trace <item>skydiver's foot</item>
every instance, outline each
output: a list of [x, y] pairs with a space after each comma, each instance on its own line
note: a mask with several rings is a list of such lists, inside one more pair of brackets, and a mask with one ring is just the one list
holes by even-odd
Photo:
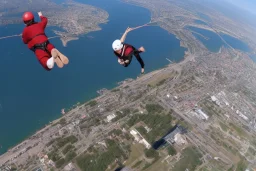
[[60, 59], [63, 63], [64, 64], [68, 64], [69, 63], [69, 59], [64, 55], [56, 49], [57, 52]]
[[65, 56], [63, 55], [59, 55], [60, 60], [64, 63], [63, 64], [67, 65], [69, 63], [69, 59]]
[[142, 52], [145, 52], [145, 48], [144, 47], [140, 47], [138, 50]]
[[54, 50], [53, 48], [51, 52], [53, 59], [54, 57], [54, 61], [59, 68], [61, 68], [65, 65], [63, 63], [58, 56], [58, 52], [57, 49], [54, 48]]
[[59, 68], [62, 68], [64, 65], [62, 61], [61, 61], [59, 57], [55, 57], [57, 58], [54, 58], [54, 60], [56, 64]]
[[58, 57], [58, 55], [57, 48], [56, 50], [55, 48], [51, 50], [51, 54], [54, 59]]
[[144, 74], [144, 68], [141, 68], [141, 74]]

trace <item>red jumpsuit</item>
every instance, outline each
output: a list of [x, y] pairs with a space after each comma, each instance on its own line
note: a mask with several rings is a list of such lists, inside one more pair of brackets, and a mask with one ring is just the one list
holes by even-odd
[[[36, 44], [40, 44], [45, 42], [49, 40], [48, 39], [44, 31], [46, 27], [48, 20], [46, 17], [42, 16], [40, 16], [41, 22], [31, 24], [31, 25], [25, 27], [22, 34], [22, 39], [25, 45], [26, 43], [29, 49], [32, 49]], [[41, 49], [35, 49], [35, 54], [40, 63], [45, 69], [49, 71], [50, 70], [47, 66], [47, 60], [51, 57], [51, 53], [50, 55], [52, 49], [55, 48], [54, 45], [53, 45], [49, 43], [46, 48], [48, 51], [48, 52]]]

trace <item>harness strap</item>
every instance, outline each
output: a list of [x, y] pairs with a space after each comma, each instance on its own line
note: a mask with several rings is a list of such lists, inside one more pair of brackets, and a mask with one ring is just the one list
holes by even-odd
[[32, 50], [34, 52], [37, 50], [35, 49], [40, 49], [46, 52], [51, 56], [51, 53], [48, 51], [47, 46], [49, 43], [48, 39], [47, 41], [39, 44], [35, 44], [30, 50]]
[[125, 47], [126, 48], [124, 44], [123, 49], [121, 56], [123, 56], [125, 51]]

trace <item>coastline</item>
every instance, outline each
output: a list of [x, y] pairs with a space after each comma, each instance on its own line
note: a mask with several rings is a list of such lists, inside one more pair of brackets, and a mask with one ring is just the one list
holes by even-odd
[[[84, 75], [79, 65], [71, 65], [78, 68], [77, 74], [87, 79], [86, 83], [96, 87], [90, 89], [82, 84], [81, 88], [75, 89], [69, 85], [69, 94], [61, 98], [65, 100], [72, 97], [70, 94], [81, 94], [94, 93], [91, 97], [82, 96], [82, 98], [74, 97], [77, 102], [72, 101], [69, 105], [63, 104], [61, 109], [56, 102], [50, 103], [57, 107], [57, 116], [43, 123], [36, 129], [31, 130], [28, 136], [21, 137], [17, 144], [1, 151], [0, 156], [0, 169], [14, 165], [19, 170], [31, 170], [36, 167], [45, 170], [49, 170], [55, 167], [59, 170], [66, 170], [68, 165], [78, 170], [88, 169], [89, 165], [85, 165], [85, 169], [77, 163], [79, 158], [82, 163], [92, 163], [92, 159], [82, 158], [91, 154], [91, 147], [96, 149], [94, 153], [107, 157], [101, 151], [113, 153], [108, 146], [104, 145], [107, 139], [111, 139], [120, 146], [135, 144], [134, 141], [123, 143], [123, 137], [112, 134], [115, 130], [121, 130], [128, 133], [132, 129], [140, 125], [145, 121], [139, 120], [129, 125], [134, 115], [149, 114], [146, 106], [153, 103], [160, 104], [166, 111], [165, 115], [171, 115], [174, 119], [171, 124], [183, 122], [182, 126], [189, 128], [185, 135], [188, 140], [188, 146], [184, 147], [181, 151], [192, 145], [201, 154], [208, 154], [212, 156], [218, 156], [221, 164], [215, 166], [220, 166], [226, 170], [244, 160], [254, 162], [253, 154], [249, 154], [251, 148], [255, 150], [256, 146], [253, 142], [255, 130], [255, 125], [250, 124], [248, 118], [253, 118], [254, 102], [250, 95], [256, 94], [253, 85], [255, 78], [255, 63], [251, 63], [252, 58], [247, 57], [248, 53], [239, 50], [227, 39], [230, 47], [224, 43], [217, 52], [210, 51], [210, 46], [196, 36], [188, 29], [174, 29], [172, 21], [165, 23], [156, 17], [158, 30], [164, 30], [164, 38], [157, 31], [153, 32], [162, 41], [167, 37], [176, 38], [175, 47], [173, 41], [160, 44], [160, 48], [149, 48], [148, 52], [151, 56], [144, 55], [156, 59], [164, 64], [152, 69], [149, 57], [145, 74], [140, 75], [124, 74], [120, 77], [111, 73], [103, 77], [92, 74], [94, 78], [107, 78], [111, 85], [100, 82], [88, 80], [88, 75]], [[107, 37], [105, 33], [112, 32], [99, 25], [103, 31], [99, 35], [84, 33], [65, 36], [65, 32], [59, 32], [61, 35], [57, 45], [66, 47], [69, 41], [81, 39], [78, 41], [70, 43], [66, 51], [76, 49], [82, 39], [87, 40], [82, 45], [93, 42], [97, 45], [101, 42], [108, 44], [101, 39], [91, 39], [100, 37], [111, 41], [112, 35]], [[217, 107], [209, 111], [205, 111], [205, 103], [209, 102], [210, 97], [224, 98], [223, 105], [229, 103], [231, 107]], [[128, 162], [133, 152], [123, 149], [127, 153], [128, 159], [119, 161], [129, 167], [136, 169], [134, 162]], [[229, 148], [234, 149], [236, 153], [224, 149], [226, 140], [223, 136], [233, 139], [234, 143]], [[73, 153], [76, 157], [71, 160], [65, 160], [69, 155], [62, 151], [71, 145]], [[201, 120], [194, 111], [198, 108], [205, 113], [208, 119]], [[236, 115], [233, 111], [233, 106], [247, 106], [239, 110], [242, 114]], [[61, 146], [57, 144], [72, 137], [77, 139], [75, 143], [71, 141]], [[110, 64], [105, 69], [114, 70], [114, 67], [107, 57], [103, 64]], [[66, 73], [72, 76], [65, 78], [70, 84], [77, 84], [70, 78], [75, 76], [70, 71]], [[156, 133], [155, 141], [159, 139], [159, 130], [147, 122]], [[155, 54], [156, 49], [169, 49], [166, 53]], [[227, 125], [226, 130], [241, 129], [237, 131], [225, 132], [220, 123]], [[85, 57], [74, 62], [83, 64], [87, 57], [84, 52]], [[116, 114], [117, 120], [108, 121], [108, 117]], [[116, 166], [107, 163], [108, 170], [113, 170]], [[166, 153], [166, 156], [160, 156], [160, 161], [171, 154]], [[244, 145], [248, 143], [248, 148], [236, 148]], [[88, 56], [93, 59], [97, 58], [98, 54]], [[94, 60], [85, 67], [90, 66], [94, 67]], [[180, 151], [171, 157], [183, 155]], [[93, 160], [97, 166], [102, 160]], [[163, 119], [159, 123], [161, 129], [166, 128], [162, 125]], [[158, 162], [149, 167], [156, 169]], [[67, 161], [59, 167], [59, 161]], [[146, 156], [144, 151], [138, 159]], [[208, 35], [202, 32], [201, 39]], [[214, 45], [219, 45], [218, 41], [212, 41]], [[127, 114], [124, 110], [128, 108], [131, 112]], [[226, 117], [231, 118], [228, 122], [224, 122]], [[149, 10], [152, 19], [152, 11], [144, 7], [138, 6]], [[244, 113], [247, 120], [240, 116]], [[220, 144], [215, 140], [223, 139]], [[145, 34], [140, 37], [146, 37], [150, 31]], [[151, 118], [150, 115], [143, 115], [147, 118]], [[213, 31], [219, 37], [218, 31]], [[61, 158], [53, 159], [55, 155]], [[204, 161], [198, 168], [204, 166]], [[213, 100], [210, 104], [216, 105]], [[166, 151], [157, 151], [161, 154]], [[175, 150], [180, 150], [174, 145]], [[135, 25], [132, 21], [129, 25]], [[216, 40], [210, 36], [210, 40]], [[36, 120], [30, 118], [31, 122]], [[113, 27], [109, 23], [109, 28]], [[212, 29], [216, 29], [213, 24]], [[89, 50], [94, 49], [89, 46]], [[241, 51], [241, 56], [237, 54]], [[66, 75], [61, 72], [61, 76]], [[6, 131], [8, 134], [12, 131]], [[200, 161], [204, 159], [199, 157]], [[246, 139], [246, 142], [241, 140]]]
[[[15, 145], [12, 147], [8, 148], [8, 150], [11, 150], [17, 147], [23, 143], [31, 137], [35, 135], [41, 134], [39, 133], [45, 130], [51, 126], [51, 124], [47, 124], [41, 128], [37, 129], [37, 131], [33, 131], [33, 133], [28, 136], [25, 137], [27, 138], [24, 138], [21, 142], [16, 145]], [[61, 117], [57, 119], [52, 121], [53, 123], [53, 124], [59, 121], [62, 117]], [[166, 67], [167, 66], [164, 66], [159, 69], [152, 71], [152, 72], [156, 71], [158, 71]], [[83, 105], [88, 103], [89, 102], [91, 101], [89, 100], [88, 101], [77, 107], [78, 108]], [[73, 109], [67, 113], [69, 113], [75, 111], [76, 111], [76, 107], [75, 109]], [[186, 55], [183, 55], [183, 57], [181, 61], [182, 62], [186, 56], [187, 59]], [[115, 85], [114, 84], [113, 89], [117, 87], [120, 87]], [[91, 100], [96, 99], [97, 101], [98, 97], [96, 97], [92, 99]], [[94, 31], [90, 31], [90, 32], [97, 31], [99, 30], [92, 30]], [[66, 43], [69, 41], [70, 41], [72, 40], [68, 40]], [[148, 74], [152, 73], [150, 71], [150, 73], [148, 73]], [[101, 30], [101, 29], [102, 28], [98, 29]], [[87, 34], [86, 32], [85, 35]], [[151, 13], [150, 14], [151, 16]], [[107, 24], [107, 21], [106, 22]]]
[[[79, 40], [80, 37], [83, 36], [87, 35], [88, 34], [94, 32], [103, 30], [101, 29], [103, 28], [99, 26], [102, 24], [105, 24], [109, 22], [109, 20], [105, 20], [107, 21], [98, 24], [96, 28], [90, 30], [82, 33], [77, 34], [73, 34], [75, 35], [69, 33], [55, 30], [53, 31], [56, 36], [55, 36], [51, 38], [59, 37], [61, 41], [63, 46], [66, 47], [67, 47], [68, 42], [72, 41]], [[108, 16], [109, 18], [109, 13]]]
[[[73, 114], [73, 113], [78, 111], [81, 107], [85, 106], [92, 101], [97, 101], [101, 99], [102, 97], [102, 95], [98, 95], [98, 96], [89, 100], [84, 103], [76, 104], [72, 106], [76, 106], [76, 107], [68, 111], [66, 111], [66, 113], [57, 119], [51, 121], [43, 127], [38, 129], [36, 132], [28, 136], [23, 140], [15, 145], [15, 146], [8, 148], [7, 152], [4, 153], [0, 155], [0, 157], [4, 157], [6, 154], [7, 156], [10, 151], [13, 151], [17, 149], [24, 144], [33, 137], [38, 135], [43, 132], [48, 130], [51, 127], [56, 124], [63, 118]], [[190, 54], [186, 55], [185, 53], [183, 60], [180, 61], [176, 63], [176, 62], [168, 64], [167, 66], [170, 67], [170, 66], [177, 69], [178, 68], [185, 63], [189, 61], [194, 60], [194, 56]], [[131, 82], [137, 81], [141, 78], [134, 79], [126, 78], [119, 84], [118, 84], [111, 89], [107, 89], [106, 93], [104, 93], [104, 96], [106, 96], [106, 94], [111, 93], [111, 90], [120, 88], [121, 87], [125, 84], [127, 79], [131, 80]], [[166, 66], [163, 66], [162, 68], [155, 70], [152, 71], [144, 75], [143, 78], [148, 77], [152, 77], [162, 71], [165, 70]], [[101, 88], [104, 89], [106, 88]]]

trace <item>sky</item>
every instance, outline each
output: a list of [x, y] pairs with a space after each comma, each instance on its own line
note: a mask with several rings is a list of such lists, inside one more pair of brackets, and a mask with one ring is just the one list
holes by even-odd
[[255, 21], [256, 15], [256, 0], [195, 0], [193, 1], [198, 1], [201, 3], [207, 4], [207, 5], [216, 10], [217, 10], [222, 13], [226, 16], [234, 20], [240, 21], [241, 23], [250, 25], [256, 29], [256, 19]]
[[225, 0], [241, 8], [250, 12], [254, 14], [256, 14], [256, 0]]

